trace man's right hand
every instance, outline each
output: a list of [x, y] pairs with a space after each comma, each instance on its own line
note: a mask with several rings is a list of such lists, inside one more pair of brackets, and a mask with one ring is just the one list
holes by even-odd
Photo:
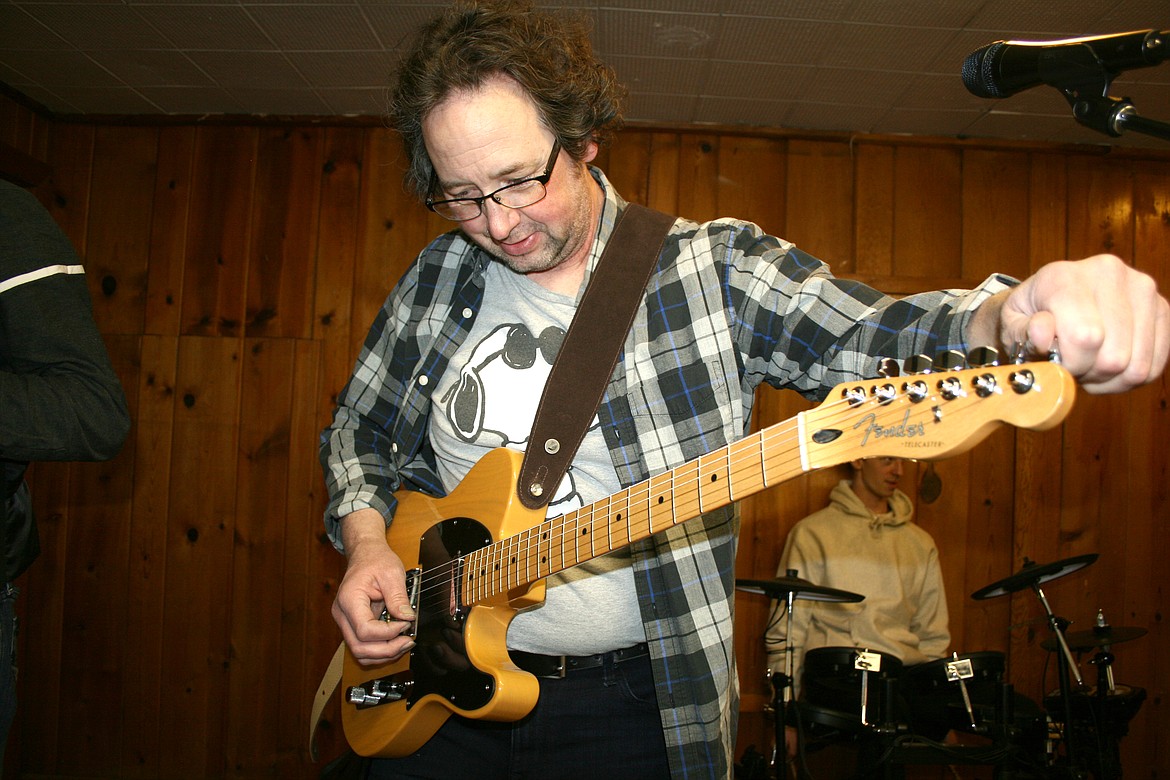
[[348, 561], [346, 571], [339, 587], [331, 612], [353, 657], [364, 666], [396, 661], [414, 646], [414, 640], [403, 634], [415, 616], [409, 605], [402, 561], [390, 548], [386, 540], [386, 525], [380, 513], [372, 509], [363, 509], [341, 518], [342, 538]]

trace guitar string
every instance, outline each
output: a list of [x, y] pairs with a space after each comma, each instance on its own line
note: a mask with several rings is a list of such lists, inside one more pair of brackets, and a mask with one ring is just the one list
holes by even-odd
[[[460, 571], [460, 606], [471, 606], [495, 596], [627, 545], [612, 543], [612, 525], [625, 523], [627, 544], [631, 542], [632, 518], [637, 518], [638, 540], [678, 524], [679, 507], [697, 506], [698, 512], [682, 512], [690, 519], [714, 507], [705, 507], [701, 478], [727, 473], [726, 487], [719, 488], [730, 500], [719, 500], [717, 507], [736, 501], [734, 486], [747, 472], [761, 486], [747, 495], [768, 489], [806, 472], [801, 463], [800, 440], [768, 455], [767, 439], [791, 436], [799, 427], [799, 414], [724, 446], [727, 454], [708, 453], [581, 508], [545, 520], [531, 528], [458, 556], [421, 573], [423, 583], [418, 600], [434, 604], [437, 597], [451, 601], [453, 578]], [[947, 408], [947, 415], [964, 413], [973, 404], [960, 402], [970, 397], [969, 392], [952, 399], [944, 398], [938, 384], [928, 385], [929, 394], [918, 402], [911, 401], [903, 386], [890, 401], [879, 401], [869, 392], [859, 404], [846, 393], [851, 388], [897, 382], [892, 380], [861, 380], [856, 383], [843, 383], [841, 395], [805, 412], [815, 416], [819, 428], [830, 429], [844, 420], [863, 416], [869, 406], [901, 421], [892, 410]], [[551, 565], [547, 555], [536, 563], [536, 575], [529, 574], [535, 537], [538, 556], [541, 548], [551, 551], [560, 545], [559, 565]], [[671, 521], [655, 529], [655, 507], [649, 503], [658, 495], [660, 506], [669, 506]], [[598, 514], [606, 523], [602, 552], [598, 553]], [[708, 461], [725, 461], [727, 466], [715, 472], [703, 470]], [[524, 559], [526, 572], [518, 580], [510, 569]], [[940, 378], [966, 375], [972, 371], [940, 373]], [[473, 565], [480, 569], [468, 579], [467, 571]], [[614, 521], [613, 506], [623, 507]], [[779, 479], [768, 483], [767, 475], [780, 475]], [[582, 545], [577, 532], [589, 541]], [[847, 461], [834, 459], [830, 465]], [[569, 563], [571, 551], [575, 562]], [[1014, 371], [1022, 366], [1009, 366]]]
[[[603, 504], [628, 506], [651, 500], [651, 483], [665, 481], [670, 483], [664, 494], [683, 498], [682, 506], [698, 503], [698, 512], [685, 512], [689, 519], [713, 507], [703, 508], [702, 486], [696, 482], [703, 476], [704, 461], [722, 457], [715, 453], [709, 453], [569, 513], [544, 520], [536, 526], [454, 558], [422, 573], [423, 581], [435, 583], [420, 590], [419, 600], [434, 604], [436, 596], [450, 602], [455, 571], [466, 571], [470, 562], [485, 559], [485, 566], [469, 580], [465, 573], [460, 577], [463, 594], [461, 606], [473, 605], [515, 587], [529, 584], [542, 577], [597, 556], [596, 514]], [[766, 454], [765, 439], [791, 435], [798, 427], [798, 415], [726, 445], [729, 477], [726, 490], [732, 499], [718, 503], [720, 507], [734, 501], [734, 471], [759, 473], [760, 490], [776, 486], [792, 478], [784, 475], [772, 484], [763, 484], [769, 472], [801, 474], [800, 441], [771, 455]], [[542, 536], [550, 550], [559, 542], [562, 549], [560, 567], [532, 577], [526, 574], [514, 584], [509, 569], [521, 560], [520, 550], [531, 549], [532, 535]], [[857, 415], [860, 406], [843, 393], [841, 397], [809, 410], [825, 418], [822, 428], [832, 428], [839, 418]], [[565, 542], [572, 544], [566, 530], [573, 524], [582, 529], [582, 535], [589, 538], [587, 555], [580, 556], [581, 545], [575, 545], [575, 563], [566, 563]], [[678, 524], [677, 519], [655, 530], [650, 505], [645, 510], [648, 533], [639, 539]], [[870, 395], [861, 403], [880, 407], [888, 407], [909, 397], [902, 392], [889, 402], [879, 403]], [[676, 484], [681, 472], [692, 472], [683, 485], [690, 490], [680, 494]], [[920, 406], [928, 402], [951, 404], [955, 401], [942, 401], [935, 392], [915, 405]], [[602, 554], [616, 550], [607, 533]], [[669, 502], [672, 517], [678, 515], [678, 498]], [[587, 514], [594, 518], [581, 525], [581, 516]], [[529, 552], [522, 556], [527, 563], [532, 558]], [[880, 385], [882, 380], [863, 380]], [[745, 457], [742, 450], [751, 450]]]

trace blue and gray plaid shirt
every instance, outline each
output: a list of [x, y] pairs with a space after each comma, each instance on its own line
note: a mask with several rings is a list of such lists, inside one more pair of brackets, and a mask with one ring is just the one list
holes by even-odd
[[[834, 278], [825, 264], [750, 223], [727, 219], [700, 224], [680, 219], [674, 224], [598, 413], [621, 484], [629, 486], [729, 443], [748, 432], [755, 391], [762, 381], [820, 400], [838, 383], [875, 376], [878, 359], [967, 349], [963, 332], [978, 303], [1014, 282], [1006, 277], [991, 277], [976, 290], [934, 292], [893, 299], [859, 283]], [[331, 497], [326, 516], [327, 531], [340, 549], [340, 518], [360, 508], [376, 508], [390, 523], [397, 503], [392, 493], [403, 488], [444, 495], [427, 433], [432, 391], [471, 327], [483, 297], [484, 269], [492, 259], [456, 231], [432, 241], [392, 292], [372, 325], [351, 379], [340, 396], [332, 425], [322, 433], [321, 456]], [[710, 512], [631, 547], [643, 623], [652, 652], [659, 705], [674, 777], [728, 778], [732, 773], [739, 698], [732, 634], [738, 516], [733, 507]], [[588, 270], [591, 274], [625, 203], [599, 171], [593, 171], [607, 198]]]

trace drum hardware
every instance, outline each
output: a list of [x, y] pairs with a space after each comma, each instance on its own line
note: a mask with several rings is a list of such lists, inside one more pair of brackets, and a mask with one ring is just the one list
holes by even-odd
[[[798, 577], [796, 569], [788, 569], [785, 576], [770, 580], [748, 579], [736, 579], [736, 588], [746, 592], [761, 593], [783, 605], [783, 619], [791, 626], [796, 599], [837, 603], [856, 603], [865, 599], [863, 595], [847, 591], [820, 586]], [[785, 641], [785, 670], [783, 674], [770, 675], [774, 691], [781, 699], [778, 706], [773, 705], [776, 715], [775, 719], [776, 745], [773, 749], [771, 762], [773, 769], [777, 766], [778, 752], [785, 750], [784, 727], [791, 722], [798, 722], [799, 716], [794, 707], [794, 648], [791, 642]], [[798, 741], [802, 737], [798, 728]]]
[[946, 676], [948, 681], [958, 683], [959, 688], [972, 731], [978, 728], [969, 693], [967, 689], [966, 680], [974, 678], [972, 665], [969, 659], [959, 659], [958, 652], [953, 652], [951, 661], [946, 664]]

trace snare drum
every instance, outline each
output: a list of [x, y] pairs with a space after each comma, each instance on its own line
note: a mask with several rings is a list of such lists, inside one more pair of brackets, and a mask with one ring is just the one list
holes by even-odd
[[825, 647], [811, 650], [805, 654], [801, 681], [800, 712], [807, 720], [841, 731], [859, 731], [880, 721], [882, 717], [883, 690], [886, 680], [897, 680], [903, 671], [903, 665], [898, 658], [887, 653], [847, 647]]
[[995, 708], [999, 702], [1005, 670], [1004, 654], [995, 650], [962, 654], [913, 666], [907, 669], [902, 678], [901, 692], [906, 702], [910, 715], [911, 727], [914, 732], [939, 739], [950, 729], [970, 732], [986, 719], [989, 708]]

